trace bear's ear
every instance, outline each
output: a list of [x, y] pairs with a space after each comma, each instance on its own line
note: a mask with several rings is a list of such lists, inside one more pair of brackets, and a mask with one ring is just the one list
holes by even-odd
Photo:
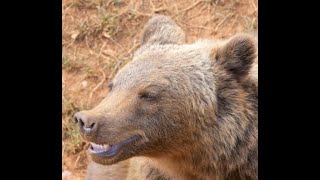
[[236, 79], [240, 80], [244, 77], [247, 76], [253, 63], [254, 62], [257, 55], [256, 43], [253, 37], [250, 36], [245, 34], [240, 34], [234, 36], [221, 47], [216, 48], [215, 57], [216, 63], [221, 66], [234, 76]]
[[180, 44], [185, 42], [185, 34], [183, 30], [170, 18], [166, 16], [161, 15], [157, 15], [153, 17], [152, 17], [147, 23], [144, 28], [143, 34], [141, 42], [141, 45], [147, 44]]

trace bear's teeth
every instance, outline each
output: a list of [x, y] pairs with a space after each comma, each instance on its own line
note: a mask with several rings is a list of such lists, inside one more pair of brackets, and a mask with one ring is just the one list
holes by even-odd
[[103, 150], [107, 150], [110, 146], [111, 145], [105, 144], [104, 145], [93, 143], [91, 142], [92, 147], [95, 149]]

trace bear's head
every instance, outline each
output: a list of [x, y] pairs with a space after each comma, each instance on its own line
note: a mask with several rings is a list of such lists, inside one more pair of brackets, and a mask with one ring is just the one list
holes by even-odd
[[[91, 143], [89, 152], [94, 162], [110, 165], [134, 156], [146, 156], [155, 157], [179, 155], [195, 147], [200, 146], [198, 142], [210, 144], [210, 137], [219, 135], [219, 123], [222, 113], [228, 113], [228, 108], [218, 108], [228, 106], [232, 109], [232, 103], [225, 97], [238, 98], [234, 90], [239, 89], [249, 76], [250, 69], [256, 57], [255, 43], [251, 37], [246, 35], [238, 35], [226, 40], [204, 40], [189, 44], [185, 44], [185, 35], [182, 29], [175, 24], [171, 19], [165, 16], [158, 15], [152, 18], [145, 26], [140, 47], [135, 53], [133, 59], [119, 71], [109, 85], [109, 93], [102, 102], [92, 109], [79, 112], [75, 114], [75, 120], [80, 126], [82, 136]], [[218, 131], [213, 135], [213, 131]]]

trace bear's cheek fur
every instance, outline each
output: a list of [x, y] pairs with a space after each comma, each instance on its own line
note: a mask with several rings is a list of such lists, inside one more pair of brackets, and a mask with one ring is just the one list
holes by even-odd
[[141, 133], [139, 134], [143, 134], [146, 139], [146, 149], [141, 152], [147, 155], [153, 155], [161, 153], [169, 153], [177, 148], [181, 149], [184, 144], [180, 144], [179, 140], [185, 140], [185, 138], [191, 136], [187, 136], [189, 131], [189, 122], [186, 116], [186, 103], [181, 102], [183, 101], [167, 97], [163, 97], [161, 100], [151, 101], [152, 102], [144, 101], [138, 101], [138, 103], [134, 105], [134, 113], [132, 114], [132, 118], [128, 119], [126, 123], [131, 127], [133, 127]]
[[142, 130], [145, 134], [148, 140], [147, 144], [149, 148], [148, 153], [159, 154], [159, 153], [166, 154], [173, 152], [177, 152], [176, 149], [182, 149], [185, 145], [186, 138], [190, 138], [190, 123], [188, 117], [184, 115], [186, 115], [187, 108], [184, 103], [179, 102], [172, 99], [168, 99], [153, 105], [143, 105], [137, 109], [137, 122], [138, 129]]

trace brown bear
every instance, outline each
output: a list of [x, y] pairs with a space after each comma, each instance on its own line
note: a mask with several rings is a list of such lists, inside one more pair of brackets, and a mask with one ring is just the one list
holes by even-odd
[[79, 112], [75, 114], [75, 121], [80, 125], [82, 137], [92, 144], [88, 150], [93, 161], [88, 168], [87, 179], [213, 179], [217, 180], [258, 179], [258, 75], [257, 44], [256, 39], [243, 33], [224, 40], [200, 40], [191, 44], [185, 44], [185, 33], [169, 17], [157, 15], [148, 22], [144, 29], [141, 45], [134, 55], [133, 59], [120, 70], [109, 85], [110, 91], [104, 100], [93, 109]]

